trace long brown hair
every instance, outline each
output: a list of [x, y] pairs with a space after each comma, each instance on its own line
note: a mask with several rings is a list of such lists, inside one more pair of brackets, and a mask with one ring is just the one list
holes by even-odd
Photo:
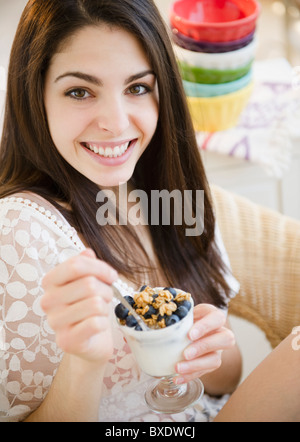
[[[147, 255], [132, 226], [98, 226], [95, 215], [99, 206], [95, 199], [100, 188], [70, 166], [58, 152], [50, 136], [43, 99], [44, 79], [51, 59], [62, 43], [80, 29], [89, 25], [98, 25], [102, 23], [127, 30], [139, 40], [144, 48], [157, 78], [160, 101], [159, 121], [156, 132], [146, 151], [137, 165], [133, 178], [135, 187], [145, 191], [150, 196], [152, 190], [205, 190], [205, 213], [204, 234], [196, 237], [185, 237], [185, 226], [149, 226], [155, 253], [169, 285], [192, 292], [197, 302], [209, 302], [219, 306], [224, 306], [223, 293], [229, 295], [229, 289], [224, 279], [224, 265], [215, 244], [215, 220], [207, 181], [197, 146], [193, 127], [188, 109], [180, 75], [166, 27], [153, 1], [145, 0], [30, 0], [22, 15], [12, 49], [8, 77], [7, 97], [0, 153], [0, 197], [23, 191], [33, 191], [45, 198], [57, 207], [69, 221], [84, 237], [87, 244], [94, 249], [98, 257], [109, 263], [122, 274], [136, 283], [143, 283], [142, 275], [148, 272], [146, 267], [141, 266], [141, 255]], [[67, 203], [71, 210], [64, 209], [62, 203]], [[153, 285], [159, 285], [159, 281], [152, 280]], [[131, 253], [134, 246], [137, 253]]]

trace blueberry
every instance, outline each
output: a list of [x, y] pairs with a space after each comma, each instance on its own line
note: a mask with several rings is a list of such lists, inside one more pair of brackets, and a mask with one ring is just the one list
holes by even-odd
[[191, 302], [190, 302], [186, 300], [179, 302], [177, 302], [178, 308], [181, 307], [185, 307], [188, 311], [190, 310], [192, 306]]
[[142, 331], [142, 329], [140, 325], [138, 323], [135, 328], [136, 331]]
[[176, 310], [176, 315], [181, 319], [182, 319], [188, 315], [188, 309], [182, 305]]
[[133, 316], [129, 315], [128, 317], [127, 315], [126, 321], [126, 325], [131, 328], [136, 327], [138, 325], [137, 321]]
[[123, 304], [120, 304], [116, 306], [115, 311], [116, 316], [121, 320], [123, 320], [127, 318], [129, 311], [126, 307], [123, 306]]
[[177, 323], [180, 322], [180, 318], [176, 315], [174, 314], [172, 315], [167, 317], [165, 321], [166, 325], [166, 327], [168, 327]]
[[151, 315], [155, 315], [157, 314], [157, 310], [152, 306], [149, 306], [149, 308], [148, 312], [145, 313], [144, 316], [145, 319], [149, 319], [153, 316]]
[[175, 289], [170, 287], [167, 287], [163, 289], [166, 290], [170, 292], [172, 295], [174, 299], [177, 295], [177, 293]]
[[125, 296], [124, 299], [127, 300], [128, 303], [133, 307], [135, 303], [134, 299], [130, 296]]
[[186, 309], [187, 307], [188, 312], [191, 308], [192, 307], [192, 303], [189, 301], [185, 300], [184, 302], [183, 300], [183, 305]]
[[140, 289], [139, 291], [142, 292], [147, 288], [147, 285], [143, 285]]

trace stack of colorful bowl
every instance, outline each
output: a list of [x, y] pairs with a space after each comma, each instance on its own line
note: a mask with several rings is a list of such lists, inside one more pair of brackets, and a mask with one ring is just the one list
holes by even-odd
[[252, 65], [255, 58], [257, 42], [256, 35], [256, 26], [260, 11], [260, 4], [255, 0], [177, 0], [172, 4], [170, 17], [175, 48], [194, 124], [197, 131], [207, 131], [211, 132], [228, 129], [235, 126], [253, 91], [252, 71]]

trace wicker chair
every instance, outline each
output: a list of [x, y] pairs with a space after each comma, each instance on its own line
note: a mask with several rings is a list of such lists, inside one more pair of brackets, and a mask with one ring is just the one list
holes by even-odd
[[241, 290], [238, 296], [231, 302], [230, 313], [248, 320], [255, 324], [264, 331], [268, 340], [274, 348], [291, 333], [294, 327], [300, 325], [300, 222], [286, 217], [268, 209], [259, 206], [242, 197], [235, 195], [216, 186], [211, 186], [212, 194], [219, 225], [230, 260], [234, 276], [238, 279], [241, 285]]

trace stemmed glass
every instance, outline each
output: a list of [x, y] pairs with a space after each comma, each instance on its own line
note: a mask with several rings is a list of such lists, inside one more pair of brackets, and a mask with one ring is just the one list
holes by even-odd
[[193, 323], [193, 308], [191, 308], [187, 316], [180, 321], [166, 328], [144, 331], [138, 331], [132, 328], [125, 326], [121, 326], [122, 331], [141, 369], [148, 375], [157, 379], [149, 387], [145, 393], [145, 399], [148, 406], [153, 412], [168, 414], [179, 413], [190, 407], [202, 398], [204, 391], [204, 386], [200, 379], [196, 379], [182, 385], [174, 384], [173, 379], [177, 376], [174, 365], [183, 360], [183, 353], [186, 348], [191, 342], [188, 338], [188, 333], [192, 327]]
[[196, 379], [186, 384], [180, 385], [176, 385], [173, 381], [174, 376], [165, 376], [158, 382], [153, 383], [145, 392], [145, 399], [148, 406], [151, 410], [158, 413], [171, 414], [179, 413], [190, 407], [203, 397], [204, 387], [200, 379]]

